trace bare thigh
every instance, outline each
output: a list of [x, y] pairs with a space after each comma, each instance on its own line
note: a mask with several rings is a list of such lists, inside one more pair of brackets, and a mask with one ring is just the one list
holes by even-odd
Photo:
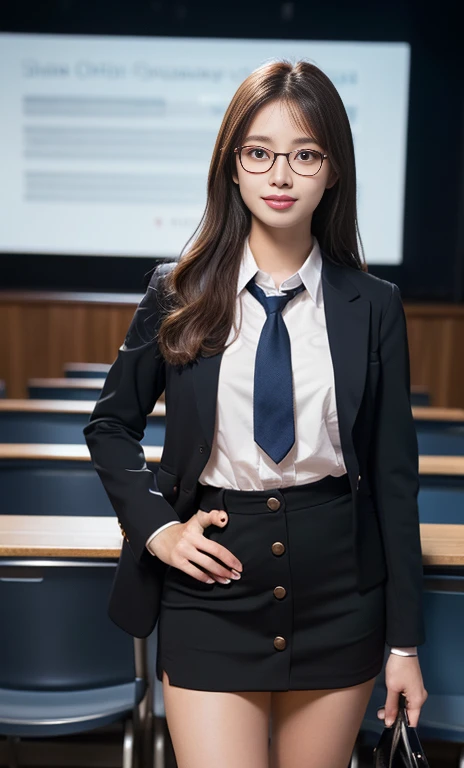
[[367, 682], [351, 687], [314, 691], [302, 691], [272, 692], [271, 713], [272, 727], [270, 768], [347, 768], [375, 682], [375, 677]]
[[271, 693], [267, 691], [249, 692], [214, 692], [186, 689], [170, 685], [167, 673], [163, 670], [163, 695], [167, 722], [178, 768], [262, 768], [269, 768], [268, 743]]

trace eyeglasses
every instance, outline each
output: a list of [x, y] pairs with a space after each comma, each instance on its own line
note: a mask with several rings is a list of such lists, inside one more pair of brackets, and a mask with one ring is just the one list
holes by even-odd
[[284, 155], [287, 159], [289, 165], [292, 170], [299, 175], [308, 176], [314, 176], [319, 172], [322, 166], [324, 159], [328, 158], [328, 155], [315, 150], [305, 149], [295, 150], [288, 153], [277, 153], [264, 147], [247, 145], [234, 148], [234, 153], [238, 153], [241, 164], [245, 171], [252, 173], [265, 173], [272, 168], [278, 155]]

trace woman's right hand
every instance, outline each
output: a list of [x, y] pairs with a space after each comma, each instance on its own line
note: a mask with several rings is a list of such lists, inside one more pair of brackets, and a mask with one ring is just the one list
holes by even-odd
[[[154, 555], [170, 566], [174, 566], [200, 581], [211, 584], [215, 581], [222, 583], [230, 583], [230, 577], [238, 579], [242, 571], [242, 564], [228, 549], [204, 536], [204, 530], [211, 525], [217, 525], [223, 528], [227, 523], [227, 514], [225, 510], [212, 509], [209, 513], [200, 509], [185, 523], [169, 526], [158, 534], [150, 543], [150, 548]], [[216, 557], [222, 561], [224, 565], [219, 564], [210, 555]], [[195, 565], [201, 565], [207, 572], [206, 573]]]

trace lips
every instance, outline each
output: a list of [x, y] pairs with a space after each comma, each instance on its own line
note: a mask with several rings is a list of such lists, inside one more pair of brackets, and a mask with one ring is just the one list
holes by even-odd
[[292, 197], [285, 195], [270, 195], [272, 196], [267, 196], [262, 199], [267, 200], [275, 200], [279, 202], [290, 201], [295, 201], [296, 199]]
[[270, 196], [272, 197], [262, 198], [267, 205], [275, 210], [284, 210], [289, 208], [293, 206], [296, 200], [287, 196]]

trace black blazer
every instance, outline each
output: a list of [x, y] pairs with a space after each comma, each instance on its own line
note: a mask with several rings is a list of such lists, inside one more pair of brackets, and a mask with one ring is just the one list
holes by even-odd
[[[421, 645], [425, 640], [422, 598], [423, 572], [417, 497], [419, 486], [417, 438], [410, 405], [410, 373], [406, 321], [398, 286], [354, 268], [336, 265], [322, 252], [322, 283], [327, 330], [333, 365], [341, 444], [353, 495], [353, 546], [356, 554], [358, 589], [362, 591], [386, 581], [386, 642], [393, 646]], [[222, 353], [209, 357], [198, 356], [195, 361], [184, 366], [173, 366], [164, 360], [154, 339], [162, 314], [160, 305], [162, 274], [174, 266], [176, 261], [156, 267], [146, 292], [133, 317], [125, 339], [112, 366], [84, 433], [92, 460], [117, 515], [124, 538], [109, 603], [109, 616], [119, 627], [137, 638], [150, 635], [158, 618], [165, 563], [150, 554], [144, 545], [151, 532], [170, 520], [186, 521], [198, 508], [199, 477], [210, 456], [215, 423], [218, 378]], [[142, 446], [146, 418], [164, 390], [166, 407], [165, 440], [157, 476], [147, 467]]]

